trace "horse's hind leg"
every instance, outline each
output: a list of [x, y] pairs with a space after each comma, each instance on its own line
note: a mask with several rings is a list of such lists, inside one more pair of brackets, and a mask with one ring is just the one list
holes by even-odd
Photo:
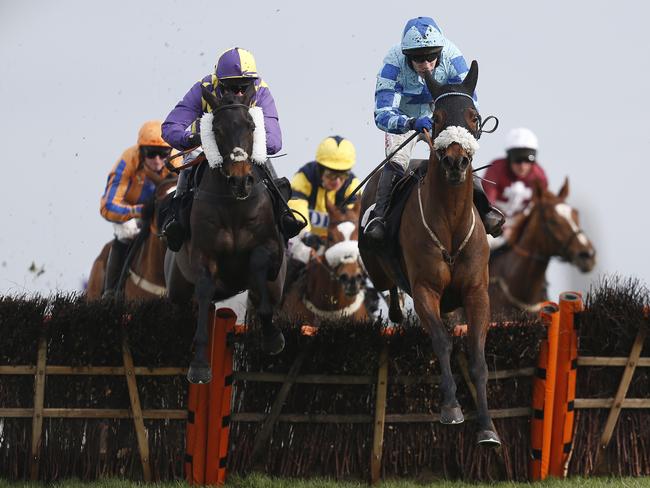
[[273, 313], [273, 306], [267, 285], [269, 270], [272, 260], [272, 254], [270, 250], [263, 246], [259, 246], [252, 251], [250, 259], [249, 270], [251, 278], [251, 298], [262, 326], [263, 339], [262, 344], [263, 351], [269, 354], [278, 354], [284, 349], [285, 341], [282, 332], [272, 323]]
[[489, 321], [489, 300], [486, 288], [477, 288], [464, 295], [464, 307], [468, 322], [468, 337], [471, 354], [470, 375], [477, 391], [477, 421], [478, 427], [477, 440], [478, 444], [488, 447], [498, 447], [501, 443], [495, 429], [488, 411], [487, 396], [486, 390], [488, 373], [484, 350]]
[[415, 310], [423, 325], [431, 337], [434, 352], [438, 359], [441, 371], [441, 382], [440, 386], [443, 397], [440, 416], [440, 422], [444, 424], [458, 424], [464, 421], [462, 411], [456, 397], [456, 385], [451, 372], [450, 358], [452, 346], [450, 338], [440, 316], [440, 297], [437, 292], [426, 286], [416, 286], [414, 290], [413, 298]]
[[198, 304], [198, 320], [194, 340], [195, 354], [188, 371], [187, 378], [190, 383], [209, 383], [211, 380], [211, 370], [206, 353], [208, 338], [208, 330], [209, 314], [215, 287], [212, 277], [205, 267], [201, 272], [199, 277], [195, 286], [195, 294]]
[[389, 319], [393, 322], [398, 324], [403, 321], [403, 314], [401, 306], [400, 298], [398, 288], [393, 286], [390, 290], [390, 296]]

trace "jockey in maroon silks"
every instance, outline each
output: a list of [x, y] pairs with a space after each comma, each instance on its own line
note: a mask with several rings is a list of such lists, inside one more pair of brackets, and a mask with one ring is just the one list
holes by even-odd
[[537, 180], [544, 191], [548, 185], [546, 174], [537, 161], [538, 140], [533, 132], [525, 128], [511, 129], [506, 138], [506, 158], [498, 159], [492, 162], [484, 176], [484, 183], [485, 191], [491, 203], [501, 210], [506, 217], [503, 237], [489, 240], [492, 250], [505, 244], [513, 218], [523, 212], [533, 195], [533, 186]]
[[[202, 87], [208, 88], [219, 100], [225, 94], [243, 95], [255, 90], [250, 104], [261, 108], [263, 113], [266, 137], [266, 149], [268, 155], [276, 154], [282, 147], [282, 138], [276, 106], [268, 85], [258, 74], [254, 57], [249, 51], [241, 48], [233, 48], [224, 52], [219, 58], [214, 72], [197, 81], [169, 114], [162, 125], [162, 137], [175, 149], [184, 150], [196, 147], [201, 145], [199, 122], [203, 114], [212, 110], [202, 94]], [[163, 226], [163, 233], [167, 238], [168, 247], [174, 251], [178, 251], [182, 245], [187, 223], [181, 214], [181, 202], [188, 189], [192, 169], [187, 169], [180, 172], [176, 194], [170, 208], [169, 216]], [[275, 172], [267, 159], [266, 167], [275, 179]]]

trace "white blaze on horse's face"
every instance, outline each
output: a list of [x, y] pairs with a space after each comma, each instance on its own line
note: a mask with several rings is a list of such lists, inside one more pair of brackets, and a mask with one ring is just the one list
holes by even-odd
[[587, 246], [589, 245], [589, 241], [582, 231], [580, 229], [575, 221], [573, 217], [573, 211], [572, 207], [565, 203], [559, 203], [555, 205], [555, 212], [563, 218], [568, 222], [573, 232], [575, 233], [578, 240], [582, 245]]
[[358, 241], [351, 239], [352, 235], [356, 228], [356, 224], [349, 221], [338, 223], [337, 228], [344, 238], [344, 240], [337, 243], [328, 248], [325, 252], [325, 257], [329, 265], [334, 268], [344, 263], [353, 263], [357, 261], [359, 257]]
[[356, 228], [356, 224], [350, 221], [345, 221], [345, 222], [338, 223], [337, 228], [339, 231], [343, 236], [345, 241], [351, 240], [352, 233], [353, 233]]
[[232, 162], [237, 162], [244, 161], [248, 160], [248, 154], [246, 151], [239, 147], [235, 147], [230, 154], [230, 158]]

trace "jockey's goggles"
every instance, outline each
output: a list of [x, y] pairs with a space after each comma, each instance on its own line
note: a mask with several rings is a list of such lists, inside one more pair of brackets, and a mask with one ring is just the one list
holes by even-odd
[[350, 175], [350, 171], [334, 171], [327, 169], [326, 168], [323, 172], [323, 177], [329, 180], [332, 180], [339, 179], [343, 181], [347, 180]]
[[166, 158], [171, 153], [171, 148], [165, 147], [160, 147], [153, 146], [149, 147], [144, 147], [143, 150], [144, 156], [147, 158], [156, 158], [154, 157]]
[[439, 55], [436, 53], [430, 53], [426, 54], [414, 55], [409, 55], [408, 57], [410, 61], [418, 63], [428, 62], [432, 62], [436, 60], [437, 59]]
[[244, 94], [246, 91], [252, 84], [251, 82], [245, 82], [233, 83], [221, 82], [222, 90], [230, 92], [236, 95], [239, 94]]

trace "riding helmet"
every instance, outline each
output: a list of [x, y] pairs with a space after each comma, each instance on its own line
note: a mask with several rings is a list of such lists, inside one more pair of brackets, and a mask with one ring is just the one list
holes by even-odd
[[356, 161], [356, 153], [354, 145], [348, 140], [339, 136], [335, 135], [325, 138], [319, 145], [316, 152], [316, 160], [321, 166], [334, 171], [348, 171], [353, 167]]
[[161, 122], [158, 120], [152, 120], [144, 123], [140, 129], [138, 135], [138, 140], [137, 142], [138, 146], [154, 146], [171, 147], [163, 139], [161, 133]]

